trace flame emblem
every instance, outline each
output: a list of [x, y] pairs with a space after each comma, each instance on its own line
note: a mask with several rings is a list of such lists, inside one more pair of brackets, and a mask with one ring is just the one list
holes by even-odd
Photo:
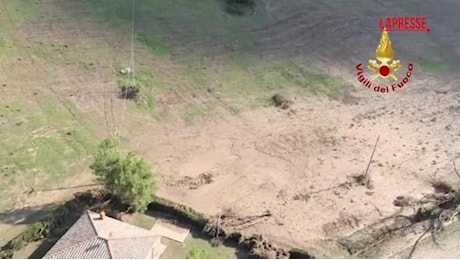
[[378, 61], [374, 60], [369, 60], [368, 68], [376, 73], [369, 79], [373, 80], [378, 77], [385, 78], [392, 77], [396, 82], [397, 77], [392, 73], [400, 69], [401, 65], [399, 60], [393, 60], [394, 56], [394, 52], [392, 48], [390, 39], [388, 33], [384, 27], [381, 37], [380, 42], [375, 52], [375, 56]]

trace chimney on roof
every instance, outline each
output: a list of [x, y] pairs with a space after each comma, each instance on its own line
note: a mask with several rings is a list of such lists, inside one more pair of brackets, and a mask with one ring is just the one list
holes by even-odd
[[107, 214], [103, 211], [102, 211], [98, 214], [100, 215], [100, 219], [103, 220], [104, 220], [104, 219], [106, 215]]

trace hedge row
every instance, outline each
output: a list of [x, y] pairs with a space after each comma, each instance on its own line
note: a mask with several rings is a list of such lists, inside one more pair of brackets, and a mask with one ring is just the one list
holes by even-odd
[[[86, 209], [99, 210], [105, 210], [107, 214], [113, 216], [120, 212], [125, 211], [127, 207], [105, 192], [100, 190], [92, 190], [75, 194], [73, 199], [60, 206], [55, 210], [40, 221], [31, 226], [25, 231], [10, 241], [0, 249], [0, 258], [12, 258], [15, 253], [32, 242], [40, 241], [50, 235], [57, 237], [61, 237], [81, 215]], [[260, 250], [262, 245], [265, 248], [271, 249], [276, 256], [280, 255], [287, 258], [297, 259], [301, 258], [306, 259], [310, 259], [315, 258], [306, 252], [298, 249], [292, 249], [288, 251], [277, 248], [263, 239], [262, 236], [253, 236], [245, 238], [239, 233], [228, 233], [221, 229], [220, 235], [225, 241], [232, 242], [237, 242], [239, 247], [248, 251], [251, 258], [267, 258], [267, 255], [263, 254], [264, 250]], [[198, 230], [207, 230], [210, 232], [215, 229], [209, 227], [210, 223], [206, 216], [189, 207], [161, 198], [156, 197], [156, 201], [149, 205], [149, 210], [164, 213], [169, 215], [181, 222], [190, 224]]]
[[178, 220], [182, 222], [189, 223], [193, 226], [201, 230], [205, 228], [208, 223], [208, 219], [202, 214], [194, 210], [194, 209], [162, 198], [156, 197], [154, 202], [149, 205], [148, 209], [152, 211], [162, 212], [173, 216]]
[[[295, 259], [313, 259], [316, 258], [303, 250], [297, 248], [293, 248], [287, 251], [281, 248], [278, 248], [265, 240], [264, 240], [263, 236], [255, 235], [248, 237], [244, 237], [241, 233], [235, 232], [228, 232], [221, 227], [219, 230], [219, 237], [222, 237], [224, 241], [233, 242], [238, 244], [238, 247], [248, 251], [249, 257], [262, 259], [267, 258], [271, 258], [283, 256], [286, 258]], [[149, 206], [149, 210], [165, 213], [184, 223], [190, 224], [198, 230], [203, 230], [208, 235], [215, 235], [215, 227], [210, 227], [211, 223], [206, 216], [196, 211], [192, 208], [162, 198], [158, 198]], [[258, 250], [262, 248], [272, 252], [268, 252], [265, 250]]]
[[31, 242], [39, 241], [43, 239], [48, 235], [49, 231], [49, 224], [44, 221], [36, 223], [29, 228], [25, 231], [13, 239], [9, 241], [6, 245], [1, 248], [0, 254], [0, 258], [4, 259], [8, 259], [13, 258], [15, 252], [21, 249]]

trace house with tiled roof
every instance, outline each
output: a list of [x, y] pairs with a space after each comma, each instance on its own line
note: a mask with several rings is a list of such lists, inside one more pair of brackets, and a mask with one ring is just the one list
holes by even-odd
[[152, 259], [159, 258], [166, 248], [161, 242], [161, 237], [152, 233], [148, 230], [134, 226], [124, 222], [105, 216], [104, 212], [98, 213], [87, 211], [76, 222], [47, 253], [43, 258], [46, 259]]

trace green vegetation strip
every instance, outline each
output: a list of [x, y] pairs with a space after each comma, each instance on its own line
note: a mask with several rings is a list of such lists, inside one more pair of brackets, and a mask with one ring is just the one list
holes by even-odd
[[77, 193], [73, 199], [57, 207], [55, 210], [48, 214], [41, 220], [32, 225], [20, 234], [0, 248], [0, 258], [5, 259], [13, 258], [15, 253], [22, 249], [32, 242], [42, 241], [46, 238], [51, 237], [61, 237], [81, 215], [85, 209], [98, 204], [99, 202], [108, 200], [109, 196], [105, 192], [97, 191], [88, 191], [90, 192]]
[[[3, 246], [0, 251], [0, 258], [12, 258], [16, 252], [33, 242], [42, 241], [46, 238], [62, 236], [81, 215], [87, 209], [106, 211], [108, 215], [113, 215], [127, 210], [126, 205], [121, 204], [116, 198], [112, 198], [108, 193], [100, 190], [93, 190], [82, 193], [76, 193], [73, 199], [58, 207], [40, 221], [31, 226], [26, 230]], [[191, 224], [195, 229], [203, 230], [209, 222], [205, 216], [189, 207], [161, 198], [156, 198], [155, 202], [149, 205], [149, 210], [159, 211], [175, 217], [180, 221]], [[257, 245], [258, 236], [252, 236], [248, 238], [242, 238], [241, 234], [238, 236], [231, 234], [225, 238], [232, 240], [239, 236], [238, 247], [246, 250], [251, 251], [251, 247]], [[298, 249], [292, 249], [286, 252], [289, 258], [299, 258], [310, 259], [314, 257], [303, 251]], [[189, 254], [194, 255], [204, 256], [199, 248]], [[263, 258], [264, 255], [250, 254], [250, 257]], [[268, 242], [263, 241], [265, 245]]]

